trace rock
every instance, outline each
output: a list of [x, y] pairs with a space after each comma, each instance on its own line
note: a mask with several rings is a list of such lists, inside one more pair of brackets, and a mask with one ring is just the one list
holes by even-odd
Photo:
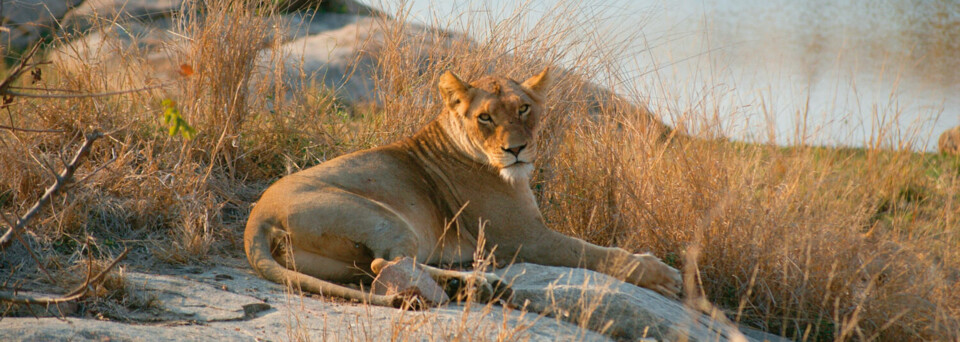
[[[62, 71], [78, 74], [91, 71], [103, 77], [108, 89], [115, 90], [137, 88], [160, 83], [171, 84], [176, 78], [178, 69], [188, 48], [189, 41], [176, 23], [170, 12], [162, 12], [142, 20], [135, 14], [128, 14], [125, 18], [137, 20], [118, 20], [112, 24], [103, 26], [54, 49], [48, 56]], [[280, 41], [287, 41], [331, 31], [336, 31], [356, 23], [361, 17], [349, 14], [298, 12], [293, 14], [281, 15], [270, 18], [281, 31]], [[81, 27], [94, 16], [86, 13], [94, 10], [86, 8], [80, 8], [70, 14], [73, 27]], [[317, 65], [317, 59], [308, 59], [307, 66], [313, 70], [322, 69], [346, 70], [345, 63], [326, 65]], [[333, 85], [340, 85], [335, 81], [343, 78], [345, 71], [326, 74], [323, 83]], [[373, 88], [351, 86], [352, 91], [369, 91]], [[144, 9], [134, 13], [152, 13]], [[106, 5], [106, 10], [119, 10]], [[292, 76], [288, 81], [293, 82], [297, 77]], [[108, 0], [99, 3], [114, 3]], [[262, 59], [261, 63], [272, 63]]]
[[316, 9], [322, 12], [335, 13], [349, 13], [370, 16], [381, 15], [382, 13], [377, 10], [353, 0], [286, 0], [282, 9], [289, 11], [304, 10], [309, 10]]
[[169, 19], [184, 8], [184, 0], [87, 0], [68, 13], [63, 19], [62, 24], [64, 28], [74, 32], [86, 31], [97, 23], [98, 19], [123, 23], [134, 21], [145, 23], [160, 19]]
[[536, 312], [547, 314], [601, 332], [616, 339], [635, 340], [646, 338], [667, 341], [687, 340], [692, 341], [747, 341], [752, 339], [741, 333], [737, 327], [715, 320], [698, 312], [685, 308], [682, 304], [664, 297], [650, 290], [628, 284], [603, 274], [582, 269], [575, 269], [527, 264], [516, 264], [497, 272], [513, 289], [512, 304]]
[[348, 101], [356, 101], [368, 98], [374, 89], [372, 74], [374, 66], [373, 58], [368, 50], [367, 54], [362, 54], [360, 50], [366, 42], [378, 41], [374, 27], [378, 26], [375, 20], [367, 18], [358, 18], [358, 20], [338, 29], [302, 37], [285, 44], [280, 49], [280, 56], [274, 56], [277, 52], [268, 49], [263, 52], [257, 64], [266, 77], [262, 78], [268, 82], [276, 82], [268, 76], [274, 74], [276, 57], [282, 58], [283, 67], [282, 81], [287, 87], [288, 97], [292, 96], [291, 92], [298, 92], [315, 82], [327, 88], [336, 90], [338, 96]]
[[231, 341], [270, 340], [443, 340], [461, 340], [465, 339], [550, 341], [563, 340], [608, 341], [604, 336], [562, 321], [542, 317], [534, 313], [472, 303], [469, 307], [450, 305], [423, 311], [407, 311], [384, 307], [377, 307], [299, 295], [282, 286], [260, 278], [247, 268], [212, 267], [199, 274], [184, 272], [174, 275], [154, 275], [131, 272], [125, 274], [128, 294], [154, 300], [148, 307], [131, 308], [129, 313], [112, 321], [73, 317], [57, 318], [5, 317], [0, 323], [0, 341], [16, 340], [39, 341], [135, 340], [140, 341], [201, 340]]
[[[415, 50], [425, 53], [430, 50], [432, 45], [445, 44], [452, 34], [435, 32], [428, 28], [414, 24], [393, 22], [388, 19], [357, 17], [355, 21], [336, 29], [301, 37], [283, 45], [278, 53], [283, 62], [282, 83], [288, 87], [288, 94], [300, 91], [311, 85], [320, 85], [335, 92], [339, 100], [351, 103], [377, 101], [374, 81], [377, 70], [377, 59], [381, 50], [385, 48], [386, 35], [384, 25], [403, 25], [402, 31], [407, 35], [423, 36], [416, 42], [422, 46]], [[274, 74], [275, 67], [276, 51], [267, 49], [263, 52], [258, 63], [260, 72], [264, 75], [263, 79], [273, 82], [269, 77]], [[415, 58], [427, 61], [426, 55]], [[426, 67], [422, 65], [417, 69], [426, 71]]]
[[741, 325], [738, 329], [751, 340], [767, 342], [789, 342], [793, 341], [784, 337]]
[[101, 30], [97, 30], [54, 49], [48, 54], [47, 59], [53, 62], [63, 72], [82, 75], [86, 73], [98, 75], [97, 83], [106, 84], [108, 89], [116, 90], [123, 89], [131, 89], [170, 81], [175, 73], [176, 58], [175, 51], [182, 51], [186, 41], [169, 30], [174, 26], [172, 19], [168, 18], [147, 22], [129, 21], [106, 26]]
[[320, 33], [339, 29], [356, 22], [364, 17], [352, 14], [313, 12], [298, 12], [277, 17], [277, 22], [279, 26], [285, 28], [283, 39], [288, 41]]
[[155, 310], [137, 310], [132, 312], [128, 319], [138, 321], [186, 321], [204, 323], [223, 321], [242, 320], [252, 315], [255, 307], [263, 311], [270, 308], [262, 301], [249, 296], [237, 294], [219, 289], [207, 284], [198, 283], [187, 279], [138, 273], [130, 273], [125, 276], [126, 291], [140, 297]]
[[[65, 15], [62, 22], [63, 27], [75, 32], [84, 31], [92, 27], [98, 19], [116, 20], [120, 22], [138, 21], [144, 23], [160, 19], [168, 19], [181, 12], [188, 9], [189, 4], [183, 0], [87, 0]], [[281, 7], [292, 16], [311, 17], [316, 14], [326, 14], [353, 17], [360, 15], [368, 16], [381, 13], [373, 9], [351, 0], [291, 0]]]
[[[281, 46], [276, 49], [263, 49], [257, 59], [251, 86], [255, 89], [266, 89], [279, 85], [290, 100], [302, 98], [301, 92], [317, 85], [337, 95], [337, 100], [347, 103], [384, 103], [384, 94], [419, 99], [418, 103], [433, 103], [436, 96], [432, 85], [413, 91], [379, 73], [378, 64], [385, 58], [396, 58], [380, 54], [385, 49], [399, 49], [404, 52], [403, 61], [388, 61], [384, 63], [431, 77], [437, 66], [430, 63], [447, 63], [452, 46], [462, 50], [473, 46], [473, 41], [458, 34], [411, 23], [398, 22], [390, 18], [325, 12], [296, 12], [271, 18], [280, 29]], [[123, 7], [123, 12], [116, 8], [116, 0], [97, 0], [95, 6], [79, 8], [68, 15], [70, 22], [78, 22], [79, 18], [102, 12], [125, 13], [121, 18], [139, 18], [135, 20], [121, 20], [56, 49], [50, 57], [69, 72], [86, 71], [88, 65], [108, 65], [94, 74], [105, 74], [105, 84], [112, 90], [136, 88], [158, 83], [173, 84], [188, 42], [185, 34], [172, 24], [171, 12], [179, 10], [180, 0], [165, 0], [154, 8], [161, 13], [146, 17], [149, 10]], [[557, 77], [573, 84], [584, 84], [576, 89], [593, 117], [603, 109], [636, 114], [648, 119], [649, 124], [640, 129], [649, 129], [662, 138], [673, 132], [642, 105], [634, 104], [606, 88], [598, 86], [563, 68], [555, 67]], [[420, 78], [414, 74], [412, 80], [402, 80], [400, 84]], [[512, 55], [502, 59], [517, 59]]]
[[941, 154], [956, 155], [960, 155], [960, 126], [957, 126], [942, 133], [938, 141], [938, 149]]
[[[451, 48], [468, 49], [474, 46], [475, 42], [456, 33], [409, 23], [403, 23], [381, 18], [358, 17], [355, 21], [333, 30], [307, 35], [284, 44], [278, 52], [268, 49], [263, 52], [257, 64], [260, 76], [254, 78], [271, 84], [276, 82], [272, 75], [280, 74], [288, 98], [310, 86], [320, 85], [336, 94], [337, 100], [349, 103], [375, 102], [382, 105], [383, 97], [377, 93], [394, 92], [423, 99], [419, 103], [431, 103], [437, 99], [433, 84], [425, 86], [426, 91], [412, 91], [402, 90], [403, 86], [392, 85], [393, 80], [377, 72], [389, 72], [378, 69], [378, 63], [395, 64], [417, 72], [421, 76], [433, 77], [432, 73], [440, 74], [435, 63], [452, 60], [449, 55]], [[647, 125], [637, 128], [665, 138], [674, 131], [657, 118], [642, 104], [636, 104], [608, 89], [597, 85], [562, 67], [553, 66], [555, 78], [583, 86], [577, 88], [579, 100], [587, 102], [591, 118], [612, 109], [618, 112], [638, 115], [645, 119]], [[385, 62], [381, 52], [385, 49], [398, 49], [405, 53], [402, 61], [391, 60]], [[276, 57], [283, 59], [282, 72], [276, 73]], [[503, 56], [505, 61], [516, 57]], [[387, 41], [388, 37], [399, 41]], [[422, 78], [415, 74], [412, 79]], [[399, 31], [403, 38], [397, 39]], [[375, 84], [378, 78], [382, 82]]]
[[58, 26], [57, 22], [72, 8], [80, 4], [84, 0], [63, 0], [59, 1], [49, 0], [18, 0], [16, 1], [4, 1], [0, 15], [0, 21], [7, 30], [0, 30], [0, 46], [5, 54], [10, 50], [20, 50], [24, 49], [45, 35], [56, 30]]
[[497, 272], [513, 287], [512, 308], [472, 303], [447, 305], [422, 311], [409, 311], [344, 302], [313, 295], [300, 296], [298, 292], [260, 278], [247, 268], [213, 267], [198, 273], [188, 269], [172, 275], [158, 275], [130, 272], [124, 273], [126, 311], [105, 316], [113, 320], [72, 317], [56, 318], [6, 317], [0, 322], [0, 340], [133, 340], [154, 341], [177, 340], [249, 340], [254, 339], [377, 340], [388, 339], [442, 340], [465, 339], [552, 341], [557, 340], [608, 341], [599, 331], [618, 340], [699, 341], [783, 341], [775, 335], [754, 331], [745, 336], [735, 327], [709, 318], [655, 293], [591, 271], [526, 264], [518, 264]]

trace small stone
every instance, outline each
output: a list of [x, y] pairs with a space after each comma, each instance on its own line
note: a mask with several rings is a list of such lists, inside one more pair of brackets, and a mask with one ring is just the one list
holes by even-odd
[[263, 303], [253, 303], [247, 304], [242, 306], [244, 313], [245, 319], [251, 319], [257, 317], [257, 314], [264, 311], [269, 310], [272, 308], [269, 304]]

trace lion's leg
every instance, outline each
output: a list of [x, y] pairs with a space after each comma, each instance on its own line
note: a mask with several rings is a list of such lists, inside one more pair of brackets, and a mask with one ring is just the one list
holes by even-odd
[[[347, 192], [333, 189], [315, 194], [290, 205], [285, 222], [287, 237], [292, 251], [287, 253], [292, 261], [286, 263], [287, 267], [324, 280], [339, 282], [355, 282], [359, 280], [369, 280], [376, 276], [370, 265], [376, 259], [392, 260], [405, 257], [416, 258], [419, 245], [418, 237], [406, 221], [392, 210], [381, 203]], [[403, 297], [416, 294], [399, 294]]]
[[[418, 270], [404, 270], [399, 272], [407, 274], [403, 277], [416, 277], [418, 273], [428, 277], [433, 281], [442, 286], [448, 297], [487, 302], [497, 299], [510, 297], [512, 292], [506, 284], [495, 274], [483, 272], [465, 272], [438, 268], [417, 262], [412, 258], [399, 258], [389, 261], [378, 257], [372, 263], [372, 271], [378, 275], [389, 266], [394, 266], [409, 265], [414, 267]], [[407, 285], [393, 284], [395, 286], [405, 286]], [[393, 272], [389, 278], [394, 278]]]
[[492, 273], [484, 272], [467, 272], [443, 269], [421, 264], [422, 268], [435, 280], [439, 283], [444, 284], [451, 297], [454, 297], [463, 290], [476, 289], [476, 300], [482, 302], [488, 302], [500, 298], [506, 298], [512, 296], [512, 291], [506, 283], [498, 276]]
[[291, 208], [292, 214], [287, 217], [287, 229], [290, 233], [290, 242], [293, 246], [293, 260], [296, 268], [302, 272], [323, 279], [335, 281], [353, 281], [353, 277], [364, 274], [376, 276], [380, 268], [375, 265], [403, 258], [410, 258], [418, 261], [418, 266], [439, 284], [454, 285], [458, 288], [467, 287], [476, 287], [482, 301], [504, 291], [499, 278], [492, 274], [478, 274], [440, 269], [422, 264], [423, 260], [418, 260], [420, 238], [410, 224], [392, 209], [381, 203], [350, 193], [335, 190], [318, 194], [309, 200], [301, 202]]
[[518, 240], [527, 242], [521, 247], [501, 242], [495, 252], [498, 259], [511, 259], [515, 253], [519, 260], [543, 265], [584, 268], [606, 274], [617, 278], [658, 292], [669, 297], [675, 297], [679, 292], [682, 281], [679, 271], [667, 265], [657, 258], [649, 254], [634, 254], [619, 248], [597, 246], [577, 238], [564, 235], [543, 227], [526, 231], [530, 235]]
[[468, 272], [442, 269], [427, 265], [421, 264], [424, 270], [435, 280], [439, 282], [445, 282], [453, 279], [465, 282], [473, 278], [479, 277], [483, 281], [490, 284], [501, 281], [500, 277], [492, 273], [482, 272]]
[[294, 248], [290, 255], [277, 260], [286, 267], [321, 279], [337, 282], [348, 283], [360, 282], [370, 277], [369, 267], [362, 263], [348, 262], [327, 257], [314, 253], [300, 249]]

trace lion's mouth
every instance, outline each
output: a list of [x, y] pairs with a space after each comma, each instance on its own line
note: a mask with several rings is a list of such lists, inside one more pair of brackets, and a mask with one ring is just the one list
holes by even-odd
[[500, 157], [502, 162], [503, 168], [518, 166], [526, 165], [531, 163], [530, 162], [521, 157], [510, 155], [504, 155]]
[[505, 166], [501, 167], [503, 168], [524, 167], [530, 164], [529, 162], [520, 160], [515, 160], [514, 162], [507, 164]]
[[511, 183], [517, 183], [522, 181], [520, 180], [528, 180], [532, 171], [533, 171], [534, 167], [531, 163], [517, 160], [513, 163], [503, 167], [500, 170], [500, 176], [504, 179]]

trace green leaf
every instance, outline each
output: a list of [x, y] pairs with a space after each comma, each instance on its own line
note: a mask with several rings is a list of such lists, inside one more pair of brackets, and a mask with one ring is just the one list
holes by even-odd
[[184, 120], [181, 119], [179, 122], [179, 126], [181, 131], [181, 134], [184, 138], [189, 140], [194, 138], [196, 135], [196, 130], [192, 127]]
[[195, 137], [197, 132], [182, 116], [174, 101], [169, 99], [164, 99], [161, 103], [163, 110], [163, 121], [164, 125], [168, 125], [168, 136], [174, 136], [179, 132], [183, 138], [189, 140]]

